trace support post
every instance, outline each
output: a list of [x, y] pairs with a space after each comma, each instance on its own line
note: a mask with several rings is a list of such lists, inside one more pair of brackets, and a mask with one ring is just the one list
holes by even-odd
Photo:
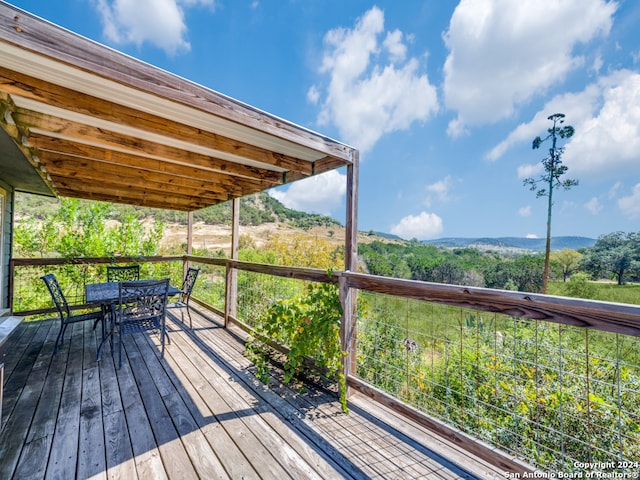
[[[343, 351], [347, 353], [343, 358], [343, 372], [346, 381], [356, 370], [356, 338], [357, 334], [356, 327], [356, 310], [357, 306], [356, 295], [356, 290], [349, 287], [345, 276], [341, 276], [339, 280], [339, 292], [343, 313], [341, 321], [341, 339]], [[355, 272], [357, 268], [357, 205], [359, 158], [359, 152], [354, 149], [352, 162], [347, 168], [346, 216], [345, 229], [345, 270]], [[347, 398], [351, 390], [347, 387]]]
[[[237, 317], [237, 270], [227, 265], [226, 279], [227, 289], [225, 315], [225, 328], [228, 324], [229, 316]], [[231, 245], [230, 258], [234, 260], [238, 260], [239, 240], [239, 227], [240, 201], [239, 197], [232, 200], [232, 226]]]
[[358, 187], [359, 163], [359, 153], [356, 149], [353, 153], [353, 161], [347, 168], [346, 214], [345, 229], [345, 270], [355, 272], [357, 267], [358, 236], [357, 219]]
[[[187, 238], [186, 253], [189, 257], [192, 255], [193, 233], [193, 212], [189, 211], [187, 215], [188, 216], [187, 221]], [[190, 261], [188, 260], [185, 262], [183, 262], [183, 278], [185, 278], [188, 269], [190, 265]]]

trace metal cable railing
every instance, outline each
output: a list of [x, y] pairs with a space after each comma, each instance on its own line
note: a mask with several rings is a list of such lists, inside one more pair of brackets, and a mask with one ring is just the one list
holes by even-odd
[[[598, 470], [623, 473], [637, 472], [640, 460], [640, 337], [561, 323], [557, 317], [552, 322], [446, 304], [461, 301], [469, 292], [439, 302], [402, 296], [402, 288], [390, 295], [386, 280], [367, 277], [366, 282], [379, 282], [376, 293], [365, 288], [358, 290], [356, 316], [357, 343], [355, 376], [358, 381], [369, 385], [429, 416], [545, 471], [566, 473]], [[429, 288], [437, 290], [440, 286], [413, 283], [424, 292], [410, 296], [429, 298]], [[640, 315], [640, 307], [624, 307], [625, 311]], [[615, 329], [616, 314], [611, 313], [608, 328]], [[567, 313], [574, 307], [567, 298]], [[606, 310], [596, 314], [605, 319]]]

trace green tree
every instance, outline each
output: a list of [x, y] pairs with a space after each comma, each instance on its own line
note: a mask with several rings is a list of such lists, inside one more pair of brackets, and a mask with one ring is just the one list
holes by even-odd
[[588, 274], [581, 272], [571, 276], [565, 288], [567, 296], [582, 298], [593, 298], [596, 291], [595, 286], [589, 282]]
[[163, 233], [164, 223], [156, 221], [152, 222], [150, 228], [146, 228], [137, 214], [133, 211], [126, 211], [117, 223], [112, 225], [108, 223], [112, 206], [106, 203], [66, 198], [62, 198], [57, 211], [52, 211], [38, 222], [32, 217], [26, 217], [18, 222], [14, 230], [14, 242], [16, 255], [27, 257], [36, 254], [42, 257], [49, 256], [76, 257], [95, 257], [124, 255], [156, 256]]
[[569, 249], [562, 249], [562, 250], [551, 252], [550, 261], [553, 268], [559, 276], [563, 277], [563, 282], [566, 282], [569, 277], [578, 269], [581, 259], [583, 255], [575, 250]]
[[54, 250], [57, 242], [58, 230], [54, 216], [48, 216], [40, 221], [34, 217], [27, 217], [16, 223], [14, 230], [14, 256], [19, 257], [28, 258], [37, 255], [42, 258]]
[[615, 232], [598, 237], [595, 245], [588, 250], [581, 263], [581, 267], [588, 272], [595, 278], [599, 278], [605, 275], [610, 274], [616, 278], [618, 285], [623, 285], [626, 276], [637, 278], [640, 274], [640, 233], [633, 233]]
[[534, 292], [540, 291], [542, 283], [543, 268], [542, 264], [543, 258], [537, 255], [519, 255], [512, 259], [506, 258], [491, 265], [483, 272], [485, 277], [486, 286], [492, 288]]
[[[536, 191], [536, 198], [548, 196], [546, 244], [544, 268], [543, 275], [542, 292], [546, 293], [549, 274], [551, 231], [551, 226], [553, 199], [553, 190], [559, 186], [567, 190], [578, 185], [578, 181], [571, 179], [562, 179], [568, 168], [562, 164], [561, 157], [564, 151], [564, 147], [558, 145], [558, 139], [567, 139], [572, 137], [575, 129], [570, 125], [563, 126], [565, 114], [557, 113], [547, 117], [554, 125], [548, 129], [548, 134], [545, 138], [537, 137], [533, 140], [532, 149], [538, 149], [544, 141], [551, 139], [552, 145], [549, 150], [549, 155], [542, 160], [544, 171], [538, 178], [530, 177], [524, 180], [524, 185], [529, 186], [531, 191]], [[543, 184], [544, 188], [538, 188], [538, 184]]]

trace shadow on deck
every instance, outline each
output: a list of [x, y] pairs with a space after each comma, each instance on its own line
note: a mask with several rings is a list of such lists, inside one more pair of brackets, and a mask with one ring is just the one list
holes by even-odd
[[118, 370], [107, 350], [101, 362], [96, 362], [97, 337], [90, 324], [75, 324], [57, 356], [51, 356], [58, 327], [57, 321], [24, 322], [9, 341], [5, 374], [5, 393], [0, 444], [0, 478], [171, 478], [291, 479], [380, 478], [503, 478], [502, 473], [358, 394], [350, 400], [350, 415], [343, 414], [335, 394], [311, 384], [302, 392], [291, 389], [274, 378], [268, 387], [257, 381], [243, 352], [244, 346], [240, 330], [222, 328], [213, 313], [194, 309], [192, 330], [186, 329], [176, 316], [168, 315], [171, 343], [167, 345], [164, 358], [160, 361], [158, 337], [141, 334], [125, 337], [122, 369]]

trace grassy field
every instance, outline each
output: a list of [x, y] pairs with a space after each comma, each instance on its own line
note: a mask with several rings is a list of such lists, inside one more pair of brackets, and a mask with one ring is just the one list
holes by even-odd
[[[591, 299], [595, 300], [633, 304], [640, 304], [640, 284], [634, 284], [618, 285], [612, 282], [591, 282], [594, 292]], [[548, 293], [554, 295], [566, 296], [565, 285], [563, 282], [551, 281], [548, 286]]]

